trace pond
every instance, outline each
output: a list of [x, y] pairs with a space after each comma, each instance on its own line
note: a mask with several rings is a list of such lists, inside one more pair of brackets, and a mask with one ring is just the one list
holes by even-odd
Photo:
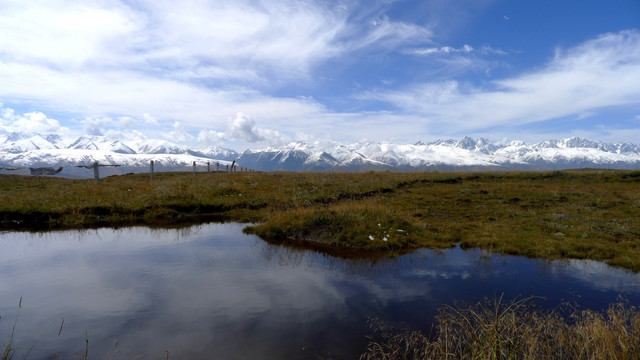
[[603, 310], [621, 294], [633, 304], [640, 304], [640, 275], [590, 261], [548, 261], [490, 254], [480, 250], [420, 250], [409, 254], [373, 260], [338, 259], [315, 252], [269, 244], [252, 235], [242, 234], [242, 224], [208, 224], [182, 229], [152, 229], [143, 227], [38, 233], [0, 232], [0, 345], [7, 344], [15, 323], [13, 347], [21, 348], [19, 359], [33, 346], [28, 359], [83, 358], [87, 347], [91, 358], [132, 359], [315, 359], [319, 358], [354, 359], [364, 352], [369, 334], [368, 318], [373, 317], [428, 332], [438, 307], [458, 301], [472, 302], [486, 296], [504, 293], [507, 298], [536, 295], [548, 297], [541, 306], [554, 307], [564, 300], [574, 300], [584, 307]]

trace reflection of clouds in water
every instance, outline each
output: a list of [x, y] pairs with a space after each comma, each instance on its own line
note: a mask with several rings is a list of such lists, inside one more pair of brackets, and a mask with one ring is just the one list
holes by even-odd
[[515, 271], [529, 264], [535, 264], [535, 276], [548, 278], [573, 284], [577, 281], [582, 282], [590, 288], [605, 291], [614, 291], [624, 293], [635, 293], [640, 294], [640, 273], [637, 274], [624, 269], [612, 267], [603, 262], [590, 260], [567, 259], [559, 260], [529, 259], [524, 257], [504, 255], [493, 253], [480, 249], [463, 250], [458, 247], [456, 248], [431, 252], [424, 258], [430, 260], [423, 263], [427, 268], [414, 269], [414, 276], [428, 276], [434, 278], [439, 277], [449, 279], [458, 277], [463, 279], [478, 278], [486, 278], [492, 276], [500, 276], [501, 271]]
[[15, 311], [15, 296], [24, 296], [24, 314], [20, 327], [24, 334], [37, 334], [43, 319], [66, 319], [65, 334], [75, 331], [76, 335], [65, 338], [70, 341], [77, 337], [78, 323], [82, 322], [94, 334], [115, 334], [139, 345], [160, 346], [153, 338], [164, 339], [178, 346], [182, 341], [186, 352], [197, 337], [233, 332], [235, 327], [250, 326], [273, 330], [273, 322], [311, 322], [344, 307], [344, 298], [322, 272], [307, 270], [292, 271], [288, 266], [271, 266], [266, 262], [257, 261], [241, 237], [240, 226], [215, 225], [208, 229], [206, 237], [193, 236], [185, 242], [175, 243], [175, 233], [135, 229], [133, 234], [118, 230], [111, 233], [106, 230], [83, 233], [81, 246], [67, 238], [55, 239], [60, 235], [25, 237], [21, 234], [13, 240], [29, 240], [13, 244], [24, 250], [17, 256], [5, 256], [0, 285], [1, 315]]
[[[132, 251], [156, 246], [182, 242], [196, 237], [202, 233], [204, 226], [197, 226], [183, 229], [153, 229], [145, 227], [134, 227], [114, 229], [109, 228], [42, 232], [10, 232], [0, 233], [0, 261], [15, 261], [25, 257], [32, 257], [40, 255], [48, 255], [52, 252], [60, 252], [86, 250], [99, 247], [103, 251], [118, 251], [124, 248]], [[220, 225], [225, 232], [229, 232], [233, 229], [228, 226]], [[109, 247], [104, 245], [109, 242]]]
[[415, 269], [410, 272], [411, 275], [417, 277], [444, 278], [443, 279], [459, 278], [465, 280], [471, 278], [471, 273], [468, 271], [440, 271], [433, 269]]
[[570, 277], [588, 284], [592, 287], [603, 290], [611, 290], [623, 293], [640, 293], [640, 273], [634, 273], [627, 270], [612, 267], [603, 262], [588, 260], [582, 260], [571, 259], [567, 260], [562, 260], [554, 261], [549, 264], [549, 270], [557, 275]]

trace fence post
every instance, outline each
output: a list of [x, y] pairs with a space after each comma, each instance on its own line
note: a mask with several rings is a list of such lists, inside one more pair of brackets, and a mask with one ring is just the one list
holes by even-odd
[[153, 180], [154, 176], [154, 162], [152, 159], [150, 162], [150, 179]]
[[220, 166], [219, 162], [216, 162], [216, 172], [219, 172], [220, 170]]
[[211, 172], [210, 163], [208, 160], [207, 165], [207, 172], [209, 173]]
[[193, 173], [195, 177], [196, 174], [196, 163], [197, 162], [193, 161]]
[[98, 184], [99, 184], [100, 179], [99, 178], [99, 166], [97, 161], [96, 160], [93, 164], [94, 174], [95, 183]]
[[226, 168], [226, 172], [229, 173], [229, 166], [227, 163]]

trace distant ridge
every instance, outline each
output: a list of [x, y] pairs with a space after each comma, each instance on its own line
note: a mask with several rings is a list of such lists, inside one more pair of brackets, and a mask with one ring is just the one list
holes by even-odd
[[[547, 140], [532, 144], [516, 140], [505, 144], [493, 143], [483, 138], [442, 139], [427, 143], [420, 141], [413, 144], [399, 144], [368, 142], [345, 144], [333, 141], [294, 142], [278, 147], [269, 147], [258, 150], [249, 150], [239, 153], [231, 149], [216, 146], [196, 149], [163, 140], [122, 141], [103, 136], [84, 136], [66, 141], [56, 134], [0, 133], [0, 167], [65, 167], [97, 161], [104, 164], [117, 163], [124, 166], [110, 170], [118, 173], [131, 172], [146, 172], [150, 160], [156, 161], [156, 171], [189, 169], [194, 162], [203, 167], [207, 162], [225, 165], [234, 160], [241, 166], [264, 171], [361, 171], [374, 170], [409, 171], [432, 170], [546, 170], [576, 168], [640, 169], [640, 145], [629, 143], [605, 143], [578, 137], [555, 140]], [[67, 176], [85, 176], [78, 174], [70, 174], [63, 172]]]

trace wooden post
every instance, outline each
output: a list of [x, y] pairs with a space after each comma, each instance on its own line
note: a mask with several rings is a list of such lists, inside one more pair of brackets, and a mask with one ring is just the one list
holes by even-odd
[[229, 173], [229, 166], [227, 163], [226, 168], [226, 172]]
[[150, 162], [150, 179], [153, 180], [154, 176], [154, 162], [152, 159]]
[[208, 160], [207, 165], [207, 172], [209, 173], [211, 172], [210, 163]]
[[193, 161], [193, 173], [195, 177], [196, 174], [196, 163], [197, 162]]
[[94, 175], [95, 183], [98, 184], [99, 184], [100, 181], [99, 176], [99, 166], [97, 161], [93, 163]]
[[219, 162], [216, 162], [216, 172], [219, 172], [220, 170], [220, 166]]

